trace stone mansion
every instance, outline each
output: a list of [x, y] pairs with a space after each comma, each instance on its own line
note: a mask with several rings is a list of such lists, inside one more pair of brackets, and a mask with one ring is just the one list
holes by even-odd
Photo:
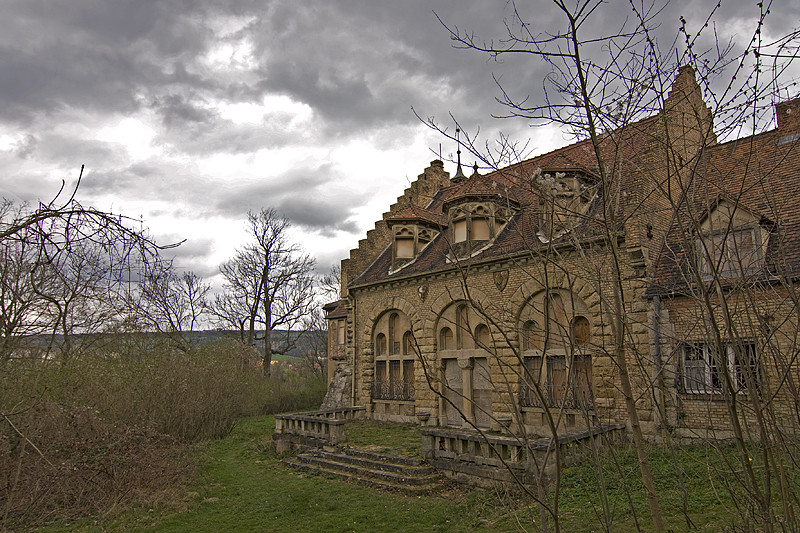
[[[800, 99], [776, 105], [776, 129], [721, 144], [714, 135], [713, 120], [691, 67], [682, 67], [659, 113], [601, 135], [598, 147], [587, 139], [508, 167], [481, 174], [477, 166], [464, 173], [460, 161], [451, 177], [440, 159], [432, 162], [341, 263], [341, 299], [324, 306], [329, 328], [329, 406], [364, 406], [367, 418], [435, 426], [496, 430], [503, 427], [543, 435], [608, 423], [629, 424], [617, 357], [624, 357], [642, 431], [655, 441], [667, 432], [685, 439], [727, 436], [734, 418], [746, 426], [757, 411], [795, 432], [798, 428], [800, 294], [795, 287], [800, 267]], [[609, 179], [601, 180], [600, 160]]]

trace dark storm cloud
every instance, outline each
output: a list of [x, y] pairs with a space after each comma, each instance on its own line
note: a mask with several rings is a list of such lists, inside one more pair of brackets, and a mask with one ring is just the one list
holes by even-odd
[[[495, 138], [498, 127], [528, 136], [527, 120], [496, 123], [490, 117], [507, 111], [494, 98], [500, 94], [494, 78], [517, 100], [541, 101], [543, 80], [551, 69], [543, 62], [522, 55], [497, 59], [475, 51], [456, 50], [433, 10], [451, 27], [473, 34], [478, 42], [501, 42], [513, 3], [457, 0], [406, 0], [402, 1], [330, 0], [113, 0], [4, 0], [4, 26], [0, 39], [0, 162], [15, 175], [0, 179], [1, 188], [27, 200], [37, 191], [51, 190], [83, 163], [88, 165], [80, 195], [127, 198], [153, 203], [149, 213], [187, 217], [242, 219], [246, 211], [274, 206], [303, 229], [325, 235], [359, 231], [353, 216], [378, 190], [374, 181], [359, 189], [349, 186], [353, 178], [335, 166], [310, 159], [277, 176], [260, 168], [241, 178], [212, 176], [209, 160], [218, 168], [230, 159], [238, 170], [268, 149], [271, 157], [281, 158], [280, 148], [291, 148], [294, 161], [299, 147], [328, 162], [327, 152], [356, 138], [384, 151], [410, 146], [417, 139], [419, 122], [410, 109], [452, 127], [450, 112], [471, 132], [480, 127], [485, 139]], [[695, 34], [711, 8], [687, 0], [669, 3], [660, 15], [656, 34], [663, 46], [671, 46], [682, 14]], [[123, 118], [133, 118], [153, 134], [142, 156], [124, 146], [124, 139], [102, 139], [89, 130], [116, 125]], [[716, 16], [716, 31], [725, 39], [756, 20], [757, 6], [739, 0], [725, 4]], [[552, 32], [564, 28], [563, 17], [550, 1], [520, 3], [518, 7], [534, 32]], [[619, 29], [631, 11], [628, 2], [602, 4], [587, 29], [596, 34]], [[786, 2], [767, 20], [769, 37], [785, 33], [800, 21], [800, 7]], [[202, 239], [178, 252], [182, 261], [202, 265], [210, 244]], [[245, 121], [224, 112], [225, 105], [265, 104], [262, 114]], [[705, 37], [700, 44], [707, 49], [715, 44]], [[255, 181], [255, 171], [269, 177]], [[395, 176], [398, 190], [405, 176]]]
[[356, 232], [358, 226], [349, 218], [356, 208], [364, 204], [369, 196], [367, 191], [358, 192], [347, 191], [345, 187], [336, 187], [336, 183], [346, 183], [340, 173], [327, 164], [310, 168], [296, 169], [277, 177], [266, 178], [261, 182], [238, 188], [221, 195], [217, 204], [217, 210], [231, 217], [240, 217], [248, 211], [256, 211], [265, 207], [274, 208], [294, 224], [328, 236], [334, 231]]

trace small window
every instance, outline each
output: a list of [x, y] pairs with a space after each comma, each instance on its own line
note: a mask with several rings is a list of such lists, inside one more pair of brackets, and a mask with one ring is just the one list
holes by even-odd
[[456, 243], [463, 242], [467, 240], [467, 222], [466, 218], [461, 220], [455, 221], [454, 226], [454, 242]]
[[490, 229], [489, 222], [487, 218], [472, 218], [472, 231], [471, 240], [490, 240]]
[[401, 259], [414, 257], [414, 242], [413, 238], [402, 238], [398, 237], [396, 240], [396, 258]]
[[413, 353], [412, 340], [412, 335], [410, 331], [406, 331], [403, 335], [402, 354], [407, 355]]
[[475, 333], [475, 339], [478, 347], [488, 350], [492, 348], [492, 342], [490, 332], [488, 326], [481, 324], [476, 327]]
[[339, 345], [344, 345], [346, 336], [346, 324], [344, 320], [338, 320], [337, 323], [337, 341]]
[[542, 333], [537, 322], [529, 319], [524, 325], [523, 330], [522, 348], [524, 351], [536, 349], [541, 347]]
[[453, 331], [448, 327], [443, 327], [440, 332], [440, 343], [439, 350], [449, 350], [455, 348], [454, 344]]
[[590, 336], [590, 328], [588, 319], [582, 316], [576, 316], [571, 323], [571, 338], [573, 343], [576, 347], [588, 345]]
[[383, 333], [379, 333], [376, 337], [375, 346], [375, 356], [381, 356], [386, 355], [386, 337]]

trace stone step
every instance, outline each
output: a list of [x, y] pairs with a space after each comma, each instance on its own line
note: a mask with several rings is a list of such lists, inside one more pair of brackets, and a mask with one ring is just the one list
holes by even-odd
[[327, 452], [320, 450], [311, 450], [284, 461], [288, 465], [298, 469], [321, 473], [347, 480], [387, 490], [401, 491], [410, 494], [420, 494], [434, 492], [440, 488], [442, 479], [431, 466], [417, 459], [385, 455], [353, 449], [338, 452]]
[[349, 449], [342, 453], [329, 452], [321, 450], [310, 450], [304, 455], [310, 455], [320, 459], [340, 463], [344, 463], [369, 470], [396, 473], [408, 475], [421, 476], [435, 474], [435, 469], [418, 459], [394, 456], [388, 456], [370, 452]]

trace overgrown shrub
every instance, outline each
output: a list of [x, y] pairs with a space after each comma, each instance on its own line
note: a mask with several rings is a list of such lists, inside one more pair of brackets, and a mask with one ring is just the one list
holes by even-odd
[[99, 350], [65, 362], [38, 360], [11, 360], [0, 371], [0, 529], [37, 524], [51, 519], [91, 515], [117, 506], [124, 499], [128, 504], [158, 492], [189, 470], [185, 443], [225, 436], [239, 417], [256, 414], [318, 407], [324, 393], [324, 381], [294, 372], [276, 372], [272, 378], [264, 378], [262, 370], [249, 364], [249, 348], [234, 340], [223, 340], [186, 351], [175, 351], [166, 346], [151, 346], [144, 352]]

